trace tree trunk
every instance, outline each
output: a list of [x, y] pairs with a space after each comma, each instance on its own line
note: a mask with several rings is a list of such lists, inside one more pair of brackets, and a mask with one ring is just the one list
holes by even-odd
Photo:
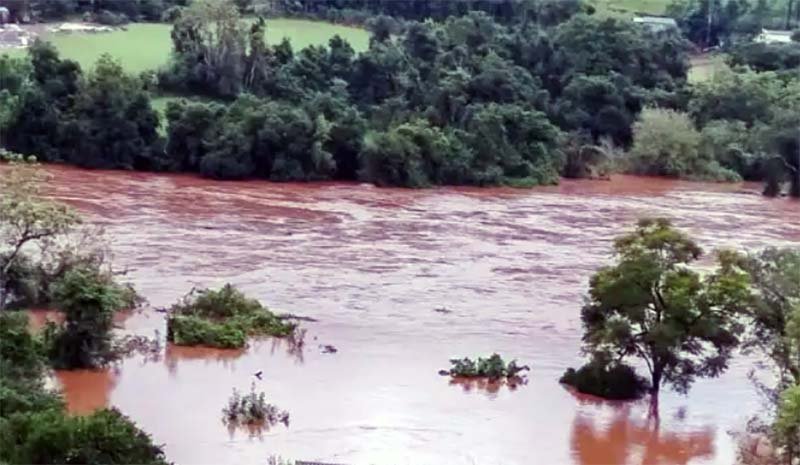
[[658, 364], [656, 364], [653, 370], [651, 377], [650, 403], [649, 417], [658, 418], [659, 414], [658, 410], [660, 386], [663, 374], [663, 367]]

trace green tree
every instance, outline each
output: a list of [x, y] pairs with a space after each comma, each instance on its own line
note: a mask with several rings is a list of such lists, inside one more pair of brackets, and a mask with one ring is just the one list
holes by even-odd
[[747, 328], [751, 331], [744, 347], [758, 349], [774, 363], [777, 372], [778, 386], [779, 390], [788, 384], [800, 385], [800, 250], [788, 248], [774, 248], [770, 247], [756, 254], [736, 256], [736, 265], [748, 273], [753, 289], [753, 300], [746, 313], [753, 323]]
[[76, 463], [91, 465], [116, 465], [128, 464], [167, 465], [161, 447], [154, 445], [149, 435], [137, 428], [132, 421], [115, 409], [104, 409], [87, 416], [69, 416], [58, 410], [48, 410], [41, 412], [11, 416], [0, 428], [0, 460], [10, 464], [55, 464]]
[[158, 134], [159, 114], [151, 107], [149, 94], [145, 91], [139, 78], [126, 75], [120, 63], [107, 55], [102, 55], [75, 100], [71, 113], [72, 119], [65, 122], [62, 156], [68, 161], [84, 167], [126, 169], [151, 169], [161, 164], [163, 145]]
[[558, 170], [560, 162], [558, 151], [560, 132], [541, 112], [528, 110], [518, 105], [501, 105], [492, 103], [487, 105], [473, 105], [468, 110], [471, 116], [464, 124], [466, 145], [474, 152], [474, 159], [471, 164], [472, 177], [477, 184], [489, 184], [508, 183], [516, 185], [535, 185], [554, 184], [558, 182]]
[[80, 218], [74, 210], [64, 204], [45, 199], [41, 192], [46, 176], [35, 163], [18, 160], [11, 162], [11, 166], [0, 178], [0, 312], [13, 297], [10, 279], [10, 272], [20, 261], [28, 249], [45, 255], [41, 260], [46, 260], [47, 252], [53, 249], [53, 244], [62, 239], [80, 224]]
[[51, 362], [58, 368], [90, 368], [102, 365], [114, 358], [112, 343], [113, 315], [117, 311], [133, 305], [132, 297], [114, 282], [110, 274], [95, 269], [77, 268], [66, 273], [55, 289], [55, 299], [57, 308], [65, 314], [65, 322], [59, 326], [51, 323], [45, 333]]
[[225, 113], [225, 108], [218, 104], [180, 100], [169, 102], [165, 115], [168, 122], [168, 140], [166, 151], [169, 161], [170, 168], [180, 171], [199, 171], [201, 161], [207, 153], [214, 132], [217, 128], [219, 121]]
[[246, 52], [246, 35], [239, 11], [231, 0], [199, 0], [192, 3], [180, 16], [175, 23], [171, 34], [174, 54], [171, 68], [160, 74], [167, 85], [181, 89], [187, 88], [196, 92], [214, 94], [229, 98], [237, 96], [243, 89], [247, 61]]
[[611, 137], [615, 143], [626, 145], [630, 143], [633, 117], [625, 97], [625, 89], [619, 87], [622, 83], [618, 76], [614, 79], [604, 76], [588, 76], [580, 74], [574, 77], [565, 88], [561, 97], [556, 105], [554, 113], [563, 128], [574, 130], [582, 130], [588, 132], [596, 141], [603, 137]]
[[665, 219], [642, 219], [634, 232], [619, 237], [614, 244], [616, 264], [601, 269], [591, 278], [588, 303], [582, 308], [581, 317], [584, 329], [583, 339], [586, 351], [620, 361], [632, 357], [642, 360], [649, 370], [654, 407], [661, 385], [670, 385], [680, 392], [686, 393], [697, 377], [716, 377], [726, 369], [742, 328], [736, 317], [748, 302], [749, 292], [747, 275], [728, 263], [725, 254], [721, 254], [719, 269], [704, 277], [688, 267], [702, 255], [702, 249], [684, 233], [675, 228]]
[[778, 444], [784, 448], [784, 452], [787, 458], [787, 463], [793, 463], [793, 460], [800, 456], [800, 385], [795, 385], [784, 392], [781, 397], [776, 421], [774, 425], [774, 434]]
[[711, 154], [701, 150], [701, 134], [695, 130], [692, 122], [687, 114], [671, 110], [648, 108], [641, 113], [639, 120], [634, 126], [634, 138], [633, 145], [628, 157], [629, 169], [635, 173], [696, 179], [727, 180], [740, 180], [739, 174], [723, 168], [712, 158]]
[[470, 183], [470, 152], [462, 148], [454, 137], [422, 120], [403, 124], [384, 132], [373, 132], [366, 135], [362, 151], [360, 155], [362, 168], [360, 177], [379, 186], [424, 187], [445, 182], [452, 184]]

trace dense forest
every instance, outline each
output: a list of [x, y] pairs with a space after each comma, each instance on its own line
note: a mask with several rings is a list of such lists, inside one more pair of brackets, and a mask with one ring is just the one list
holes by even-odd
[[[532, 13], [503, 24], [481, 10], [437, 21], [399, 21], [387, 16], [374, 16], [368, 23], [373, 35], [368, 51], [357, 55], [344, 38], [334, 37], [328, 45], [294, 50], [288, 40], [271, 46], [264, 41], [265, 20], [245, 21], [234, 3], [199, 1], [174, 13], [172, 61], [159, 71], [132, 77], [110, 58], [103, 58], [88, 74], [72, 61], [60, 59], [56, 48], [40, 42], [30, 48], [30, 60], [1, 59], [3, 107], [0, 129], [6, 148], [47, 161], [73, 163], [83, 167], [191, 171], [220, 179], [263, 178], [279, 181], [340, 179], [413, 187], [442, 184], [507, 185], [519, 186], [557, 183], [560, 175], [571, 177], [602, 176], [612, 171], [716, 180], [768, 179], [767, 194], [779, 194], [782, 182], [791, 180], [791, 194], [799, 194], [796, 120], [800, 110], [800, 78], [797, 73], [797, 45], [740, 47], [731, 55], [735, 70], [694, 85], [687, 84], [689, 42], [677, 31], [654, 32], [623, 19], [598, 17], [578, 2], [544, 2]], [[212, 102], [187, 101], [170, 104], [163, 122], [149, 104], [152, 91], [205, 96]]]

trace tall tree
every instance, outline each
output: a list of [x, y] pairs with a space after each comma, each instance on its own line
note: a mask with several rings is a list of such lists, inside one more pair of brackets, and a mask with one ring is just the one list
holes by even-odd
[[589, 300], [580, 313], [585, 333], [583, 339], [587, 351], [619, 360], [632, 357], [642, 360], [650, 373], [652, 399], [655, 408], [660, 387], [667, 384], [685, 393], [697, 377], [716, 377], [726, 369], [742, 328], [736, 317], [748, 302], [749, 294], [747, 275], [728, 263], [723, 253], [718, 270], [704, 277], [688, 267], [701, 256], [702, 250], [689, 236], [673, 227], [668, 219], [644, 219], [639, 221], [636, 230], [617, 239], [614, 244], [616, 263], [600, 270], [591, 278]]

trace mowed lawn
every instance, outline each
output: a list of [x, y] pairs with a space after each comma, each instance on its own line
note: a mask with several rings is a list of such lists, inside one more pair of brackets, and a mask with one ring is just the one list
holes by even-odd
[[[89, 69], [103, 53], [107, 53], [120, 60], [127, 71], [134, 73], [158, 68], [167, 63], [172, 47], [169, 24], [150, 24], [139, 23], [128, 25], [126, 29], [107, 33], [56, 33], [46, 34], [43, 38], [52, 42], [59, 49], [61, 56], [79, 62], [84, 69]], [[348, 40], [356, 51], [367, 50], [369, 42], [369, 32], [363, 29], [315, 21], [288, 19], [269, 19], [267, 23], [267, 42], [278, 43], [285, 37], [289, 38], [295, 50], [311, 45], [325, 45], [331, 37], [337, 34]], [[19, 49], [15, 49], [7, 52], [14, 56], [22, 56], [26, 51]]]

